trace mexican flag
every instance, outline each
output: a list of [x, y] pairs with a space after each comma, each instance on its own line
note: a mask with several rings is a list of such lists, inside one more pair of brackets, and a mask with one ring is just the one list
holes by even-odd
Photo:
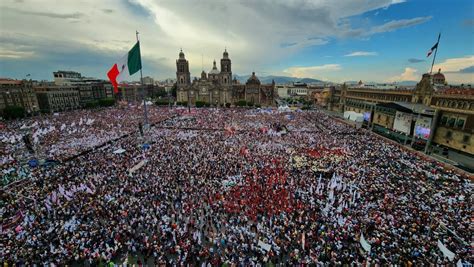
[[129, 79], [131, 75], [132, 75], [139, 71], [142, 67], [141, 61], [140, 46], [138, 41], [133, 47], [126, 55], [116, 62], [108, 72], [107, 75], [109, 79], [114, 87], [114, 92], [118, 94], [118, 84]]
[[434, 50], [435, 52], [435, 48], [437, 50], [440, 38], [440, 34], [439, 33], [438, 39], [435, 45], [433, 45], [433, 47], [428, 51], [427, 56], [428, 58], [433, 52]]

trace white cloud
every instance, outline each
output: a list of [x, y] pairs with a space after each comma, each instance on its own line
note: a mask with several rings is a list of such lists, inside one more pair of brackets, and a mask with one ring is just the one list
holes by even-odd
[[[443, 61], [439, 63], [434, 65], [433, 69], [433, 73], [437, 72], [440, 69], [445, 76], [448, 83], [449, 84], [474, 83], [474, 74], [470, 70], [474, 64], [474, 55], [468, 55], [468, 56], [457, 58], [450, 58]], [[417, 81], [421, 80], [421, 73], [418, 73], [417, 69], [407, 67], [401, 75], [393, 76], [387, 80], [391, 82], [408, 81]]]
[[451, 84], [456, 83], [474, 83], [474, 73], [466, 71], [464, 71], [474, 65], [474, 55], [469, 55], [464, 57], [458, 58], [451, 58], [444, 60], [444, 61], [434, 65], [433, 72], [437, 72], [440, 68], [442, 73], [445, 75], [447, 82]]
[[395, 76], [390, 78], [389, 81], [392, 82], [411, 81], [418, 81], [422, 78], [421, 77], [418, 73], [417, 75], [418, 70], [416, 69], [407, 67], [401, 75]]
[[[203, 54], [205, 70], [210, 70], [213, 59], [219, 60], [226, 46], [233, 61], [233, 73], [247, 73], [252, 69], [267, 69], [309, 46], [324, 45], [334, 38], [355, 36], [361, 37], [386, 31], [390, 31], [424, 22], [426, 18], [417, 18], [394, 21], [381, 25], [368, 25], [367, 29], [353, 28], [348, 18], [403, 2], [402, 0], [362, 0], [342, 1], [324, 0], [314, 1], [298, 0], [222, 1], [208, 0], [198, 1], [190, 0], [185, 4], [181, 1], [135, 0], [122, 1], [110, 0], [97, 1], [93, 0], [73, 1], [41, 0], [22, 2], [11, 0], [0, 1], [1, 14], [0, 19], [0, 38], [16, 38], [16, 44], [9, 40], [1, 40], [0, 49], [22, 54], [25, 50], [17, 50], [14, 45], [29, 44], [35, 56], [47, 62], [60, 50], [67, 59], [75, 50], [98, 52], [109, 57], [119, 57], [133, 46], [136, 29], [140, 34], [144, 62], [151, 62], [153, 69], [144, 69], [145, 74], [160, 78], [173, 77], [175, 72], [175, 60], [181, 46], [189, 59], [192, 74], [198, 76], [201, 69], [201, 58]], [[107, 68], [110, 61], [91, 64], [91, 70]], [[101, 77], [105, 77], [105, 72], [95, 73], [91, 72], [86, 75]], [[71, 64], [65, 67], [74, 68], [75, 64], [71, 56]]]
[[0, 48], [0, 58], [2, 58], [7, 59], [7, 58], [11, 59], [15, 59], [30, 58], [34, 56], [34, 52], [32, 51], [15, 51], [3, 49]]
[[286, 75], [290, 75], [292, 77], [298, 77], [302, 78], [306, 77], [310, 78], [315, 77], [320, 77], [321, 73], [328, 72], [338, 71], [342, 69], [342, 67], [338, 64], [324, 64], [326, 65], [312, 66], [303, 67], [297, 66], [288, 68], [283, 71]]
[[434, 65], [433, 70], [434, 71], [438, 71], [439, 68], [443, 72], [457, 72], [461, 70], [469, 67], [473, 65], [474, 65], [474, 55], [470, 55], [465, 57], [457, 58], [453, 58], [447, 59], [444, 61], [440, 63]]
[[379, 54], [376, 52], [358, 51], [355, 51], [357, 52], [353, 52], [345, 55], [346, 57], [363, 56], [376, 56]]

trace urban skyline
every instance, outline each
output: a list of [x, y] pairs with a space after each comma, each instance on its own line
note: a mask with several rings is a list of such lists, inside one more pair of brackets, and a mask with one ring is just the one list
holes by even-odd
[[[174, 61], [182, 47], [190, 61], [190, 72], [197, 77], [202, 69], [209, 71], [212, 67], [209, 62], [219, 58], [220, 52], [226, 47], [234, 61], [234, 74], [245, 75], [254, 71], [262, 76], [277, 75], [341, 82], [352, 80], [383, 82], [419, 81], [423, 73], [430, 70], [432, 56], [426, 59], [426, 53], [436, 41], [438, 33], [442, 33], [439, 52], [434, 70], [441, 68], [449, 84], [472, 83], [474, 79], [474, 21], [472, 17], [473, 5], [468, 1], [430, 1], [428, 6], [426, 1], [378, 0], [367, 3], [363, 1], [316, 1], [312, 2], [290, 1], [261, 1], [257, 3], [201, 1], [190, 9], [178, 2], [160, 2], [149, 0], [111, 1], [59, 4], [48, 1], [2, 1], [0, 59], [0, 77], [23, 79], [28, 73], [33, 80], [51, 79], [51, 71], [61, 69], [78, 71], [87, 76], [105, 79], [107, 70], [113, 62], [131, 47], [135, 41], [135, 29], [140, 32], [145, 76], [163, 79], [174, 77]], [[54, 5], [54, 12], [48, 8]]]

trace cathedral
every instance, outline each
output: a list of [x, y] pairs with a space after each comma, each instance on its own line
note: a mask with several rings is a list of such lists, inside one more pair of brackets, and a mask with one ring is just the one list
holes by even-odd
[[231, 62], [228, 52], [225, 50], [220, 61], [220, 71], [216, 65], [216, 61], [214, 60], [212, 69], [207, 73], [203, 70], [199, 79], [195, 77], [191, 82], [191, 75], [189, 69], [189, 63], [181, 49], [179, 55], [179, 59], [176, 60], [177, 72], [176, 71], [177, 79], [176, 85], [177, 87], [177, 102], [186, 102], [190, 101], [192, 105], [199, 101], [215, 106], [234, 104], [240, 101], [245, 101], [250, 105], [271, 106], [275, 105], [275, 83], [265, 85], [261, 83], [254, 72], [245, 84], [240, 84], [236, 79], [232, 80], [232, 75]]

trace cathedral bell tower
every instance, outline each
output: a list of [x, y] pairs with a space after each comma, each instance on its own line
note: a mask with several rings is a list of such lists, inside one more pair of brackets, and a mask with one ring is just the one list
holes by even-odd
[[189, 68], [189, 63], [185, 58], [185, 56], [182, 50], [181, 50], [179, 54], [179, 58], [176, 62], [177, 70], [176, 74], [177, 80], [177, 87], [178, 89], [183, 88], [191, 84]]
[[224, 54], [223, 52], [223, 57], [221, 60], [221, 65], [220, 80], [220, 84], [224, 86], [231, 86], [232, 82], [231, 59], [230, 61], [228, 54], [228, 53], [225, 48]]

